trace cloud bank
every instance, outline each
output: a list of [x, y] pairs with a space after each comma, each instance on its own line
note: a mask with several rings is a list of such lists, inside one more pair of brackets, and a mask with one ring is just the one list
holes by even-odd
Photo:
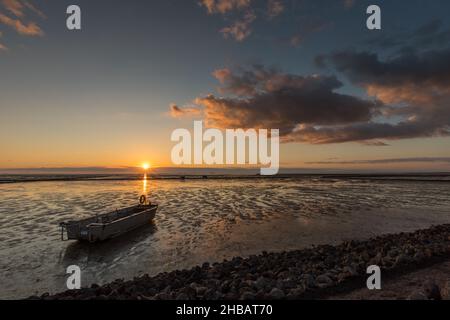
[[197, 98], [195, 102], [203, 111], [203, 118], [208, 126], [220, 128], [279, 128], [283, 142], [299, 142], [317, 144], [356, 142], [374, 146], [388, 145], [386, 141], [401, 139], [450, 136], [450, 49], [421, 51], [403, 51], [385, 60], [372, 52], [343, 51], [319, 58], [321, 65], [327, 65], [348, 78], [354, 85], [364, 89], [370, 98], [363, 99], [353, 95], [341, 93], [342, 83], [336, 76], [311, 75], [306, 76], [284, 73], [278, 70], [258, 65], [233, 71], [227, 68], [216, 70], [213, 74], [222, 85], [217, 89], [222, 96], [212, 94]]
[[304, 163], [308, 164], [327, 164], [325, 165], [331, 164], [336, 165], [336, 164], [340, 165], [355, 164], [381, 164], [404, 163], [418, 163], [416, 162], [425, 163], [450, 163], [450, 157], [417, 157], [415, 158], [404, 158], [382, 159], [359, 160], [345, 161], [329, 161], [307, 162]]

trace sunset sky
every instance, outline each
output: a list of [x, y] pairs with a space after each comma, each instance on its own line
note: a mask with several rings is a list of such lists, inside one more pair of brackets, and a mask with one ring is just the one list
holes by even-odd
[[[0, 0], [0, 170], [16, 168], [107, 167], [134, 167], [148, 161], [154, 167], [171, 167], [171, 132], [177, 128], [193, 128], [193, 120], [202, 119], [210, 126], [220, 128], [279, 128], [282, 140], [280, 159], [282, 167], [320, 169], [332, 168], [418, 171], [450, 171], [450, 1], [444, 0], [376, 1], [382, 9], [382, 31], [369, 31], [366, 27], [366, 7], [374, 1], [348, 0], [88, 0]], [[66, 30], [66, 7], [77, 3], [82, 9], [82, 31]]]

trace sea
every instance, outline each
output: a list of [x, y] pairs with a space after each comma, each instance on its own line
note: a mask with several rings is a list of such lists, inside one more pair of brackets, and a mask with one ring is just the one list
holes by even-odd
[[[19, 299], [48, 292], [55, 293], [66, 290], [67, 268], [73, 265], [80, 266], [82, 287], [87, 287], [94, 283], [102, 284], [119, 279], [129, 280], [145, 274], [153, 275], [178, 269], [185, 269], [208, 262], [213, 263], [239, 256], [244, 257], [261, 253], [294, 250], [324, 244], [337, 244], [343, 241], [365, 239], [388, 233], [408, 232], [450, 222], [450, 176], [445, 174], [423, 175], [286, 175], [267, 178], [254, 175], [190, 176], [159, 176], [135, 174], [131, 175], [0, 175], [0, 299]], [[136, 204], [143, 194], [159, 206], [154, 222], [122, 236], [102, 243], [90, 244], [73, 241], [61, 241], [60, 222], [80, 219]]]

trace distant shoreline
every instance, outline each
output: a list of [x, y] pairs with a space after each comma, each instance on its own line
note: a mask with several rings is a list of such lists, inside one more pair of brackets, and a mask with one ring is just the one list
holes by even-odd
[[115, 300], [228, 300], [307, 299], [322, 299], [352, 291], [365, 287], [367, 277], [366, 268], [370, 265], [378, 265], [382, 271], [382, 279], [389, 280], [401, 275], [435, 265], [450, 260], [450, 224], [445, 224], [414, 232], [385, 235], [365, 241], [348, 241], [336, 246], [327, 245], [315, 246], [307, 249], [275, 253], [264, 253], [246, 258], [238, 257], [211, 265], [207, 263], [188, 270], [181, 270], [160, 274], [153, 277], [145, 275], [130, 281], [117, 280], [102, 286], [94, 285], [80, 290], [68, 291], [51, 296], [47, 293], [39, 297], [32, 297], [28, 299], [72, 300], [110, 299]]
[[[323, 179], [370, 180], [377, 181], [410, 181], [433, 182], [450, 182], [450, 173], [422, 173], [400, 174], [329, 174], [310, 173], [310, 174], [297, 173], [292, 174], [280, 174], [272, 176], [262, 176], [258, 174], [230, 174], [226, 175], [222, 174], [151, 174], [146, 175], [148, 180], [190, 180], [213, 179], [263, 179], [267, 180], [280, 179], [310, 178]], [[0, 184], [17, 183], [43, 182], [98, 181], [138, 181], [143, 179], [144, 174], [0, 174]]]

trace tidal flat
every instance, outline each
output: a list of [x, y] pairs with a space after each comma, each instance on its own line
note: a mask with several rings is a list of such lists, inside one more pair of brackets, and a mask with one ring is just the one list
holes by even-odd
[[[363, 240], [390, 233], [410, 232], [450, 222], [450, 184], [446, 181], [400, 180], [362, 178], [308, 177], [276, 179], [243, 178], [179, 180], [175, 179], [62, 181], [54, 181], [0, 184], [0, 298], [9, 299], [22, 298], [47, 292], [52, 294], [66, 290], [66, 267], [77, 264], [82, 272], [82, 287], [107, 284], [119, 279], [127, 280], [146, 275], [150, 277], [166, 272], [189, 269], [207, 262], [211, 264], [235, 257], [245, 258], [265, 252], [277, 253], [309, 248], [313, 245], [335, 245], [352, 240]], [[119, 238], [93, 245], [75, 242], [60, 242], [59, 222], [82, 218], [136, 204], [141, 194], [147, 194], [150, 199], [160, 205], [153, 223]]]

